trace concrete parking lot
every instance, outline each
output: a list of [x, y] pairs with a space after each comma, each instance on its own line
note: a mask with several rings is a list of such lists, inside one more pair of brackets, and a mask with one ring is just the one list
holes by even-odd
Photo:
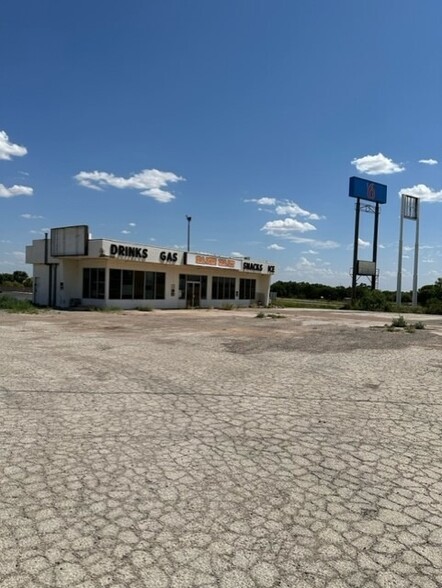
[[409, 317], [428, 323], [425, 330], [391, 332], [381, 327], [392, 320], [392, 315], [323, 311], [281, 310], [282, 318], [257, 318], [257, 310], [240, 311], [70, 312], [49, 311], [36, 315], [0, 314], [0, 587], [163, 588], [381, 588], [436, 588], [442, 585], [442, 317]]

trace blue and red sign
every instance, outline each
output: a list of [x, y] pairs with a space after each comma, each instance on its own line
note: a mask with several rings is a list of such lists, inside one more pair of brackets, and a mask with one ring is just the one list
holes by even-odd
[[381, 204], [385, 204], [387, 200], [387, 186], [385, 185], [368, 180], [356, 177], [350, 177], [349, 186], [349, 197], [358, 198]]

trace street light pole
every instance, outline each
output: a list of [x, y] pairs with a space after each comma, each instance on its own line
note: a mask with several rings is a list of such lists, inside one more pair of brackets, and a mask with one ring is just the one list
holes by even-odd
[[190, 225], [192, 218], [191, 216], [186, 215], [187, 223], [188, 221], [187, 232], [187, 252], [190, 252]]

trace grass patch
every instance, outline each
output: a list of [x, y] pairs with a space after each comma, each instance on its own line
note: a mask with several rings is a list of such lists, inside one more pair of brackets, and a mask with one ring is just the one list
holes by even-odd
[[313, 300], [296, 299], [288, 298], [279, 298], [270, 305], [271, 308], [302, 308], [325, 309], [330, 309], [339, 310], [344, 307], [344, 302], [342, 301]]
[[265, 313], [261, 311], [254, 317], [257, 318], [261, 318], [282, 319], [286, 318], [285, 315], [278, 313]]
[[91, 305], [77, 308], [79, 310], [81, 310], [94, 312], [115, 313], [120, 312], [124, 309], [122, 309], [118, 307], [107, 306], [109, 307], [102, 307]]
[[405, 332], [409, 333], [413, 333], [417, 330], [421, 330], [425, 329], [425, 325], [422, 321], [418, 321], [414, 323], [406, 321], [404, 317], [401, 314], [399, 317], [392, 319], [391, 324], [389, 325], [385, 325], [385, 329], [390, 332], [394, 332], [399, 330], [403, 330]]
[[221, 306], [221, 310], [227, 310], [225, 311], [232, 310], [236, 309], [236, 305], [232, 303], [226, 303]]
[[19, 300], [7, 295], [2, 295], [4, 296], [0, 296], [0, 310], [5, 310], [12, 313], [22, 313], [35, 314], [40, 311], [33, 305], [33, 303], [27, 300]]
[[135, 310], [145, 312], [152, 312], [153, 310], [153, 308], [149, 306], [138, 306], [140, 307], [136, 307]]

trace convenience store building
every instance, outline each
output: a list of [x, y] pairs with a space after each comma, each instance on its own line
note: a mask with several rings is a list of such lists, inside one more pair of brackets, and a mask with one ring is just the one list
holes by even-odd
[[26, 263], [32, 264], [34, 281], [33, 302], [38, 305], [65, 309], [79, 306], [114, 307], [129, 309], [144, 307], [163, 309], [218, 307], [228, 304], [239, 306], [268, 305], [271, 278], [275, 271], [275, 266], [268, 262], [253, 260], [248, 258], [226, 257], [203, 253], [191, 252], [140, 244], [133, 244], [107, 239], [91, 239], [87, 225], [55, 228], [43, 239], [34, 240], [31, 245], [26, 247]]

